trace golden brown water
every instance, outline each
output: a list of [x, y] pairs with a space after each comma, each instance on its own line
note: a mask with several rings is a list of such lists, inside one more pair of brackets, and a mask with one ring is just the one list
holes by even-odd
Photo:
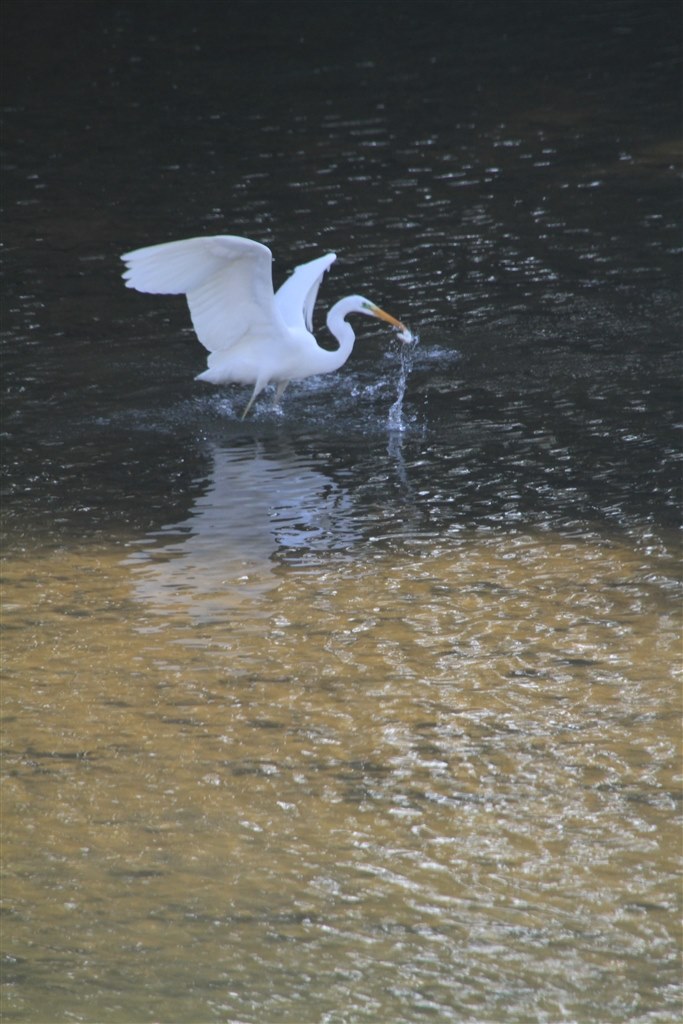
[[[328, 555], [297, 566], [232, 554], [223, 565], [223, 589], [207, 594], [202, 575], [201, 534], [131, 561], [129, 545], [88, 545], [10, 559], [7, 568], [5, 711], [5, 890], [13, 937], [6, 1008], [12, 1020], [415, 1020], [432, 1015], [506, 1021], [536, 1019], [666, 1019], [667, 999], [675, 1000], [678, 828], [674, 814], [677, 797], [679, 610], [671, 560], [645, 535], [633, 541], [494, 530], [346, 556]], [[225, 545], [214, 548], [216, 581]]]

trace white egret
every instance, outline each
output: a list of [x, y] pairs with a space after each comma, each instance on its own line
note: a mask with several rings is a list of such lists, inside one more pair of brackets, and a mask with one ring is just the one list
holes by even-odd
[[237, 236], [222, 235], [187, 239], [138, 249], [121, 256], [127, 267], [123, 275], [127, 286], [146, 293], [185, 294], [196, 334], [208, 352], [208, 368], [195, 378], [215, 384], [232, 383], [253, 384], [253, 392], [244, 412], [244, 419], [259, 393], [271, 382], [277, 385], [276, 402], [290, 381], [337, 370], [348, 360], [356, 337], [345, 317], [354, 312], [380, 318], [395, 327], [402, 341], [412, 340], [410, 333], [401, 322], [358, 294], [341, 299], [328, 311], [327, 325], [339, 344], [333, 352], [320, 347], [311, 331], [313, 309], [322, 278], [337, 256], [332, 252], [297, 267], [275, 294], [272, 283], [272, 253], [268, 247], [255, 241]]

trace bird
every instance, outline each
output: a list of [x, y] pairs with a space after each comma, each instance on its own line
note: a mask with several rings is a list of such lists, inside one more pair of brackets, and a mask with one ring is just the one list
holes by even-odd
[[338, 370], [350, 357], [356, 336], [346, 317], [358, 313], [382, 319], [394, 328], [403, 342], [414, 340], [403, 323], [360, 294], [348, 296], [335, 303], [328, 312], [327, 325], [339, 345], [333, 352], [319, 346], [312, 332], [313, 311], [321, 281], [337, 256], [331, 252], [296, 267], [277, 291], [272, 288], [272, 252], [266, 245], [248, 238], [231, 235], [216, 235], [179, 240], [141, 248], [123, 254], [125, 286], [147, 294], [185, 294], [196, 336], [208, 352], [207, 368], [195, 379], [217, 385], [232, 383], [253, 385], [253, 391], [241, 419], [245, 419], [257, 397], [269, 383], [276, 384], [276, 404], [290, 381]]

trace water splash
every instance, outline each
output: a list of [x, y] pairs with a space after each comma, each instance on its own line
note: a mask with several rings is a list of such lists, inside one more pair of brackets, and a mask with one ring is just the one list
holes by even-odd
[[407, 429], [403, 416], [403, 402], [408, 378], [412, 369], [414, 352], [419, 340], [419, 335], [407, 333], [400, 335], [402, 342], [400, 349], [400, 355], [401, 365], [397, 388], [397, 396], [389, 411], [388, 418], [388, 431], [401, 434]]

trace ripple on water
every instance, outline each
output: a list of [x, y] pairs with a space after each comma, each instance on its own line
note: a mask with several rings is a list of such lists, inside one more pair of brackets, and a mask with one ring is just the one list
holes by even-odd
[[[416, 1004], [450, 1018], [476, 1004], [490, 1020], [502, 1016], [504, 990], [515, 1020], [569, 1006], [575, 1014], [608, 1010], [615, 1017], [662, 978], [676, 982], [673, 948], [677, 719], [672, 672], [677, 660], [678, 612], [671, 555], [603, 536], [489, 529], [419, 542], [352, 545], [353, 554], [322, 547], [290, 562], [264, 533], [262, 551], [221, 530], [216, 509], [204, 520], [201, 504], [195, 509], [195, 533], [156, 536], [143, 558], [89, 547], [56, 553], [34, 566], [27, 557], [9, 567], [8, 637], [20, 626], [5, 687], [11, 795], [18, 813], [7, 832], [23, 851], [14, 895], [23, 917], [14, 930], [17, 952], [36, 940], [32, 906], [40, 906], [42, 941], [57, 943], [85, 993], [99, 991], [90, 963], [131, 968], [128, 940], [154, 951], [154, 976], [140, 964], [132, 977], [165, 999], [153, 977], [173, 973], [183, 988], [215, 991], [222, 1012], [249, 1016], [246, 993], [257, 992], [259, 1007], [321, 1017], [341, 1005], [374, 1017], [408, 1020]], [[63, 942], [71, 906], [79, 908], [79, 954]], [[229, 576], [231, 558], [247, 561], [248, 582]], [[340, 494], [308, 476], [314, 492], [325, 486], [332, 512]], [[39, 828], [44, 840], [28, 847], [25, 832]], [[102, 900], [107, 902], [106, 930], [98, 922]], [[112, 928], [124, 943], [112, 952]], [[206, 573], [217, 583], [207, 599]]]

